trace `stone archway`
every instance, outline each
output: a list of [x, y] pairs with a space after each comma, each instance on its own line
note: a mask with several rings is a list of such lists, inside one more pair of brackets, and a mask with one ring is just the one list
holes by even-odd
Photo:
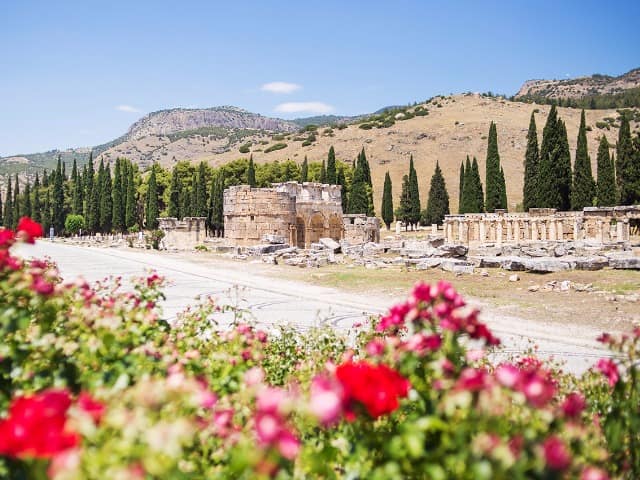
[[300, 248], [306, 248], [305, 242], [306, 238], [306, 227], [304, 219], [302, 216], [296, 217], [297, 245]]
[[329, 218], [329, 237], [335, 240], [339, 240], [343, 238], [342, 232], [343, 228], [342, 220], [340, 216], [336, 214], [332, 214]]
[[311, 215], [307, 224], [307, 230], [305, 236], [305, 241], [307, 248], [313, 243], [317, 243], [319, 239], [325, 236], [326, 229], [325, 226], [325, 218], [323, 214], [319, 212], [316, 212]]

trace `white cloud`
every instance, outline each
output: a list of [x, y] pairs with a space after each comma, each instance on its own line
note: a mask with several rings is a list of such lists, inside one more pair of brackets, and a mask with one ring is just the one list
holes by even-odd
[[335, 107], [325, 103], [316, 101], [311, 102], [289, 102], [280, 104], [276, 106], [275, 111], [282, 113], [302, 113], [325, 114], [333, 112]]
[[116, 110], [129, 113], [138, 113], [141, 111], [140, 110], [132, 106], [128, 105], [119, 105], [115, 107]]
[[261, 90], [273, 93], [282, 94], [289, 94], [301, 89], [301, 85], [293, 83], [277, 81], [273, 82], [267, 83], [261, 86]]

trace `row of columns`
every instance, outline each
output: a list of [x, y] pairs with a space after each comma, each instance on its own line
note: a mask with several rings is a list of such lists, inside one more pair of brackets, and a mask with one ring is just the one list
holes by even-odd
[[445, 218], [445, 238], [447, 243], [468, 243], [474, 241], [481, 243], [494, 243], [499, 246], [504, 243], [515, 244], [523, 242], [577, 240], [590, 239], [603, 243], [614, 240], [620, 242], [629, 240], [629, 219], [618, 219], [614, 233], [611, 229], [611, 219], [598, 219], [595, 223], [595, 236], [589, 235], [593, 221], [585, 221], [581, 218], [567, 219], [573, 223], [573, 231], [565, 232], [565, 219], [555, 218], [494, 218], [454, 218]]

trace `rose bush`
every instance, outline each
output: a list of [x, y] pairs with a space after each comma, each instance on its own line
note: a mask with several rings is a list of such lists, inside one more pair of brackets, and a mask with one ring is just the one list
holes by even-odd
[[615, 356], [600, 361], [584, 378], [573, 378], [530, 355], [499, 363], [487, 361], [487, 354], [500, 342], [449, 283], [417, 284], [406, 301], [391, 308], [388, 314], [344, 336], [326, 329], [302, 333], [286, 328], [268, 334], [246, 322], [241, 311], [234, 311], [235, 323], [229, 328], [216, 323], [226, 308], [208, 299], [182, 313], [171, 326], [161, 318], [162, 278], [152, 273], [126, 287], [119, 277], [92, 285], [80, 280], [63, 284], [53, 263], [13, 257], [11, 247], [17, 241], [31, 242], [43, 233], [33, 221], [22, 219], [17, 233], [0, 229], [0, 443], [0, 478], [102, 479], [319, 478], [425, 478], [436, 479], [545, 478], [597, 480], [639, 477], [637, 364], [639, 332], [618, 338], [603, 336]]

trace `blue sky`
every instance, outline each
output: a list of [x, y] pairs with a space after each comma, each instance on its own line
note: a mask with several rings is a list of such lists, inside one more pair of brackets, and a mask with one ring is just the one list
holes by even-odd
[[489, 90], [513, 95], [523, 81], [532, 78], [558, 78], [595, 73], [620, 74], [640, 65], [640, 1], [597, 1], [388, 1], [326, 0], [315, 2], [261, 1], [196, 1], [0, 0], [0, 155], [35, 152], [55, 148], [97, 145], [121, 135], [142, 114], [165, 108], [233, 105], [266, 115], [291, 118], [327, 112], [346, 115], [370, 112], [386, 105], [408, 103], [442, 93]]

